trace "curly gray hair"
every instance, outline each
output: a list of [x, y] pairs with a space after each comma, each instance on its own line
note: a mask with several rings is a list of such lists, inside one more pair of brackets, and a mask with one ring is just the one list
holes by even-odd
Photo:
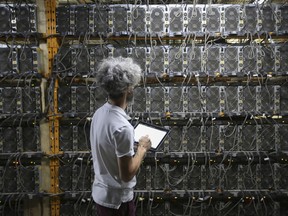
[[134, 87], [140, 82], [141, 76], [141, 68], [130, 58], [125, 58], [121, 57], [113, 58], [112, 57], [103, 60], [98, 67], [96, 74], [96, 81], [108, 94], [111, 99], [116, 99], [122, 96], [125, 90], [126, 90], [130, 87]]

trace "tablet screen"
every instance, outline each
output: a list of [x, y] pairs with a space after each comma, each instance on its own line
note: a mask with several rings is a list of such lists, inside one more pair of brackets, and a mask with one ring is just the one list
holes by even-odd
[[134, 130], [135, 134], [135, 142], [139, 142], [139, 139], [143, 136], [148, 135], [151, 141], [151, 148], [153, 149], [157, 149], [157, 148], [161, 143], [167, 134], [168, 134], [169, 130], [158, 126], [146, 123], [140, 122], [136, 125], [136, 126]]

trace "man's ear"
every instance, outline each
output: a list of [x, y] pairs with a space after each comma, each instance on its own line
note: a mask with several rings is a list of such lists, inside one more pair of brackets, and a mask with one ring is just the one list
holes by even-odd
[[130, 86], [127, 90], [128, 95], [129, 94], [133, 93], [133, 88], [131, 87]]

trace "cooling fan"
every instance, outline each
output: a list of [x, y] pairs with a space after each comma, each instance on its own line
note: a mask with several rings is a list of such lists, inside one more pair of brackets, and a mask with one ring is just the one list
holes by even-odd
[[124, 7], [118, 6], [120, 7], [115, 6], [114, 8], [113, 6], [113, 33], [117, 35], [126, 34], [128, 30], [127, 29], [127, 13], [128, 9]]
[[132, 50], [131, 56], [134, 62], [138, 64], [142, 70], [142, 71], [146, 71], [146, 48], [144, 47], [134, 47]]
[[224, 150], [227, 151], [236, 151], [238, 150], [237, 145], [238, 139], [237, 141], [238, 135], [238, 129], [237, 125], [233, 126], [226, 125], [221, 127], [224, 127], [223, 133], [224, 141]]
[[[16, 193], [18, 192], [17, 181], [17, 168], [16, 168], [13, 166], [7, 166], [9, 167], [4, 167], [3, 176], [2, 175], [3, 183], [3, 192], [6, 193]], [[29, 181], [31, 181], [30, 179]]]
[[75, 75], [85, 75], [89, 74], [90, 70], [90, 60], [89, 49], [88, 49], [83, 46], [82, 46], [78, 48], [75, 48], [75, 52], [73, 58], [77, 60], [75, 61], [76, 65], [75, 70]]
[[72, 165], [63, 165], [59, 167], [59, 188], [63, 191], [71, 191], [72, 189]]
[[218, 47], [210, 47], [207, 51], [207, 60], [206, 69], [207, 73], [211, 76], [213, 76], [217, 73], [219, 73], [220, 69], [220, 64], [219, 66], [220, 60], [220, 48]]
[[245, 125], [241, 127], [241, 130], [239, 130], [242, 141], [241, 150], [246, 151], [256, 151], [257, 148], [256, 147], [257, 132], [256, 127], [255, 125]]
[[97, 87], [93, 88], [95, 87], [91, 88], [91, 101], [93, 105], [91, 106], [93, 106], [93, 110], [95, 111], [107, 101], [107, 94], [99, 87]]
[[59, 112], [63, 113], [72, 111], [71, 110], [71, 91], [70, 86], [60, 86], [62, 87], [58, 89], [58, 108]]
[[86, 6], [86, 5], [83, 5], [79, 6], [75, 6], [74, 11], [75, 9], [75, 34], [78, 35], [82, 35], [86, 34], [89, 30], [89, 7]]
[[198, 165], [194, 165], [191, 169], [191, 170], [192, 171], [188, 172], [187, 179], [187, 189], [190, 190], [197, 190], [202, 188], [201, 185], [201, 167]]
[[281, 85], [280, 100], [280, 109], [282, 114], [287, 114], [288, 112], [288, 87], [284, 85], [282, 87]]
[[78, 129], [77, 142], [78, 144], [78, 151], [89, 151], [91, 146], [90, 143], [90, 126], [87, 122], [86, 124], [80, 126], [79, 124]]
[[69, 34], [70, 30], [70, 6], [58, 6], [56, 9], [56, 32], [60, 34], [65, 35]]
[[193, 86], [188, 89], [188, 112], [193, 113], [201, 113], [202, 111], [202, 101], [201, 103], [202, 97], [198, 88]]
[[220, 100], [219, 87], [217, 86], [206, 87], [206, 100], [207, 102], [206, 107], [206, 111], [210, 113], [213, 113], [218, 114], [220, 111]]
[[76, 112], [79, 113], [89, 113], [90, 111], [90, 91], [88, 86], [76, 86], [78, 87], [73, 87], [75, 90], [74, 95], [75, 100], [76, 98]]
[[287, 34], [288, 28], [288, 6], [286, 5], [285, 7], [285, 5], [278, 8], [281, 10], [281, 25], [279, 30], [283, 32], [286, 32]]
[[243, 165], [239, 167], [242, 167], [240, 168], [239, 173], [241, 177], [243, 180], [243, 186], [242, 184], [243, 189], [252, 189], [256, 188], [257, 184], [256, 179], [259, 179], [260, 176], [257, 175], [257, 165], [255, 164], [251, 164], [247, 165]]
[[274, 14], [274, 10], [271, 6], [267, 6], [262, 8], [262, 29], [263, 31], [268, 33], [270, 32], [274, 32], [275, 30], [275, 23]]
[[288, 125], [284, 124], [283, 124], [279, 126], [278, 135], [279, 133], [280, 143], [280, 147], [281, 151], [288, 151]]
[[153, 46], [150, 50], [150, 63], [151, 61], [150, 73], [155, 73], [156, 75], [161, 76], [162, 73], [164, 73], [164, 63], [163, 65], [164, 59], [164, 49], [162, 47], [158, 46], [154, 47]]
[[22, 101], [21, 99], [22, 107], [22, 112], [25, 113], [39, 113], [40, 111], [40, 88], [38, 87], [23, 87], [22, 89], [21, 87], [22, 93]]
[[177, 74], [181, 75], [183, 72], [183, 53], [182, 47], [171, 46], [169, 49], [169, 72], [170, 74], [179, 75]]
[[244, 23], [245, 27], [244, 28], [247, 33], [255, 33], [257, 30], [257, 8], [254, 6], [245, 6], [245, 10]]
[[134, 108], [132, 108], [134, 113], [142, 113], [146, 111], [146, 99], [145, 88], [140, 87], [136, 87], [138, 88], [135, 88], [133, 94], [134, 94], [134, 98], [132, 106]]
[[56, 56], [56, 62], [55, 60], [56, 65], [54, 65], [55, 69], [56, 69], [56, 73], [58, 73], [61, 75], [62, 73], [67, 74], [67, 73], [70, 74], [72, 73], [72, 69], [74, 70], [74, 66], [72, 67], [72, 49], [68, 46], [62, 46], [59, 50]]
[[16, 18], [16, 22], [17, 32], [26, 33], [31, 31], [30, 14], [30, 10], [29, 6], [20, 6], [15, 8]]
[[220, 149], [219, 142], [219, 125], [213, 125], [211, 126], [206, 126], [206, 137], [207, 141], [206, 146], [206, 151], [211, 152], [216, 152]]
[[238, 114], [238, 91], [237, 86], [227, 86], [225, 89], [225, 113], [230, 114]]
[[152, 168], [151, 166], [151, 172], [152, 180], [151, 178], [152, 188], [155, 189], [164, 189], [165, 185], [166, 180], [165, 182], [166, 173], [164, 172], [162, 167], [161, 166], [157, 166], [157, 169], [154, 165]]
[[201, 127], [199, 126], [192, 126], [187, 129], [186, 137], [187, 141], [187, 150], [189, 151], [196, 152], [201, 151], [201, 143], [200, 145], [201, 137]]
[[34, 193], [38, 192], [38, 175], [39, 175], [37, 166], [27, 166], [23, 167], [20, 167], [18, 172], [19, 178], [19, 185], [21, 186], [21, 190], [24, 192], [30, 192]]
[[151, 25], [151, 29], [150, 29], [152, 34], [163, 33], [164, 31], [164, 8], [162, 7], [150, 7]]
[[82, 164], [84, 165], [77, 165], [73, 166], [73, 178], [78, 178], [73, 181], [77, 182], [76, 189], [78, 191], [87, 191], [91, 190], [91, 169], [90, 165], [86, 165]]
[[70, 125], [60, 125], [60, 135], [59, 139], [60, 147], [61, 151], [72, 151], [73, 149], [73, 127]]
[[164, 91], [162, 87], [154, 87], [152, 88], [151, 89], [151, 112], [163, 113], [164, 111]]
[[3, 33], [7, 33], [11, 32], [11, 12], [9, 8], [9, 7], [4, 6], [0, 6], [0, 32]]
[[[70, 201], [63, 201], [65, 200], [61, 201], [60, 208], [60, 212], [61, 214], [59, 215], [64, 216], [70, 216], [75, 214], [75, 209], [74, 209], [75, 207], [74, 202]], [[85, 212], [87, 211], [82, 211]]]
[[256, 106], [256, 99], [255, 101], [256, 95], [256, 87], [254, 86], [248, 86], [243, 89], [243, 108], [246, 113], [255, 114]]
[[257, 73], [257, 51], [256, 47], [250, 46], [245, 46], [243, 49], [243, 56], [244, 60], [243, 69], [246, 73]]
[[261, 164], [260, 167], [261, 184], [261, 189], [270, 189], [270, 190], [275, 188], [274, 185], [274, 172], [273, 165], [267, 164]]
[[272, 45], [268, 45], [266, 46], [262, 46], [260, 47], [262, 56], [262, 66], [260, 70], [260, 72], [264, 75], [270, 74], [272, 73], [276, 73], [274, 72], [275, 68], [275, 61], [274, 50], [274, 46]]
[[13, 114], [17, 113], [17, 102], [19, 102], [19, 94], [20, 90], [19, 87], [7, 87], [5, 88], [0, 88], [0, 101], [2, 97], [2, 104], [3, 108], [2, 113], [9, 114]]
[[279, 49], [280, 53], [280, 68], [279, 70], [283, 73], [281, 74], [286, 74], [284, 75], [288, 74], [287, 70], [288, 72], [288, 46], [287, 44], [283, 44]]
[[22, 48], [17, 50], [19, 51], [17, 52], [18, 56], [18, 65], [19, 71], [20, 73], [31, 72], [33, 71], [33, 60], [36, 61], [37, 61], [37, 59], [33, 59], [33, 50], [30, 48]]
[[188, 6], [188, 31], [192, 33], [197, 33], [202, 31], [202, 8], [198, 7], [194, 7]]
[[172, 127], [171, 126], [170, 131], [168, 135], [169, 139], [169, 151], [172, 152], [178, 151], [181, 150], [182, 131], [182, 127], [178, 127], [174, 126], [176, 127]]
[[211, 190], [215, 190], [220, 187], [221, 189], [223, 186], [223, 182], [222, 184], [223, 178], [221, 175], [222, 173], [223, 172], [219, 171], [223, 169], [222, 165], [212, 164], [208, 167], [206, 167], [206, 177], [205, 175], [206, 183], [206, 189]]
[[182, 34], [183, 30], [183, 8], [181, 7], [170, 7], [170, 30], [169, 32], [173, 34]]
[[23, 147], [23, 151], [26, 152], [30, 152], [34, 151], [36, 152], [39, 148], [40, 150], [39, 135], [40, 137], [39, 127], [37, 126], [32, 126], [30, 127], [22, 127], [22, 133]]
[[132, 32], [135, 32], [137, 35], [145, 33], [146, 29], [145, 17], [146, 9], [143, 7], [138, 6], [136, 7], [131, 9], [132, 11]]
[[232, 165], [234, 166], [229, 165], [225, 165], [224, 168], [225, 171], [223, 175], [224, 179], [224, 188], [227, 190], [234, 190], [238, 189], [238, 165]]
[[95, 32], [99, 34], [103, 34], [106, 35], [108, 31], [108, 8], [96, 6], [94, 9], [94, 18], [95, 28]]
[[220, 13], [218, 8], [212, 7], [208, 7], [206, 10], [207, 25], [206, 30], [211, 33], [218, 32], [220, 32]]
[[182, 178], [184, 174], [183, 175], [184, 168], [183, 170], [183, 165], [178, 165], [170, 164], [168, 173], [169, 172], [168, 176], [170, 185], [170, 187], [172, 187], [176, 189], [181, 190], [183, 187], [183, 178]]
[[238, 48], [236, 47], [226, 47], [224, 50], [224, 71], [225, 75], [236, 75], [238, 72]]
[[179, 112], [183, 112], [183, 105], [182, 88], [180, 87], [171, 87], [169, 91], [169, 100], [170, 98], [169, 105], [169, 111], [173, 113]]
[[282, 164], [281, 163], [279, 172], [281, 176], [280, 181], [280, 189], [282, 189], [287, 190], [288, 188], [288, 165], [286, 164]]
[[234, 34], [238, 33], [239, 14], [239, 7], [234, 6], [230, 6], [226, 8], [225, 9], [225, 30], [226, 34], [234, 33]]
[[197, 73], [201, 72], [201, 60], [202, 58], [201, 47], [188, 47], [187, 51], [188, 59], [188, 72], [193, 72]]
[[3, 148], [3, 152], [6, 153], [10, 153], [17, 152], [17, 132], [15, 127], [1, 127], [1, 135]]
[[[2, 77], [8, 75], [12, 72], [12, 59], [11, 50], [8, 48], [2, 48], [1, 46], [0, 51], [0, 76]], [[1, 9], [0, 12], [1, 14]]]
[[260, 139], [260, 145], [259, 147], [260, 151], [270, 151], [268, 152], [276, 151], [275, 140], [275, 126], [273, 125], [261, 125], [259, 129], [259, 134], [258, 138]]
[[273, 114], [274, 108], [274, 86], [261, 86], [260, 90], [260, 94], [261, 108], [260, 112], [268, 114]]

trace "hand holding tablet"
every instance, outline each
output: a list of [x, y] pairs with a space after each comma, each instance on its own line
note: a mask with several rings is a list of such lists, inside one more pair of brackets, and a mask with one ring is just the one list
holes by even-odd
[[139, 148], [139, 146], [143, 148], [147, 151], [151, 148], [151, 141], [148, 135], [144, 136], [143, 136], [139, 139], [138, 146]]
[[134, 135], [135, 142], [139, 142], [139, 139], [144, 136], [148, 135], [151, 141], [151, 150], [157, 150], [169, 131], [168, 129], [164, 128], [154, 125], [144, 122], [140, 122], [135, 126], [134, 130], [135, 136]]

